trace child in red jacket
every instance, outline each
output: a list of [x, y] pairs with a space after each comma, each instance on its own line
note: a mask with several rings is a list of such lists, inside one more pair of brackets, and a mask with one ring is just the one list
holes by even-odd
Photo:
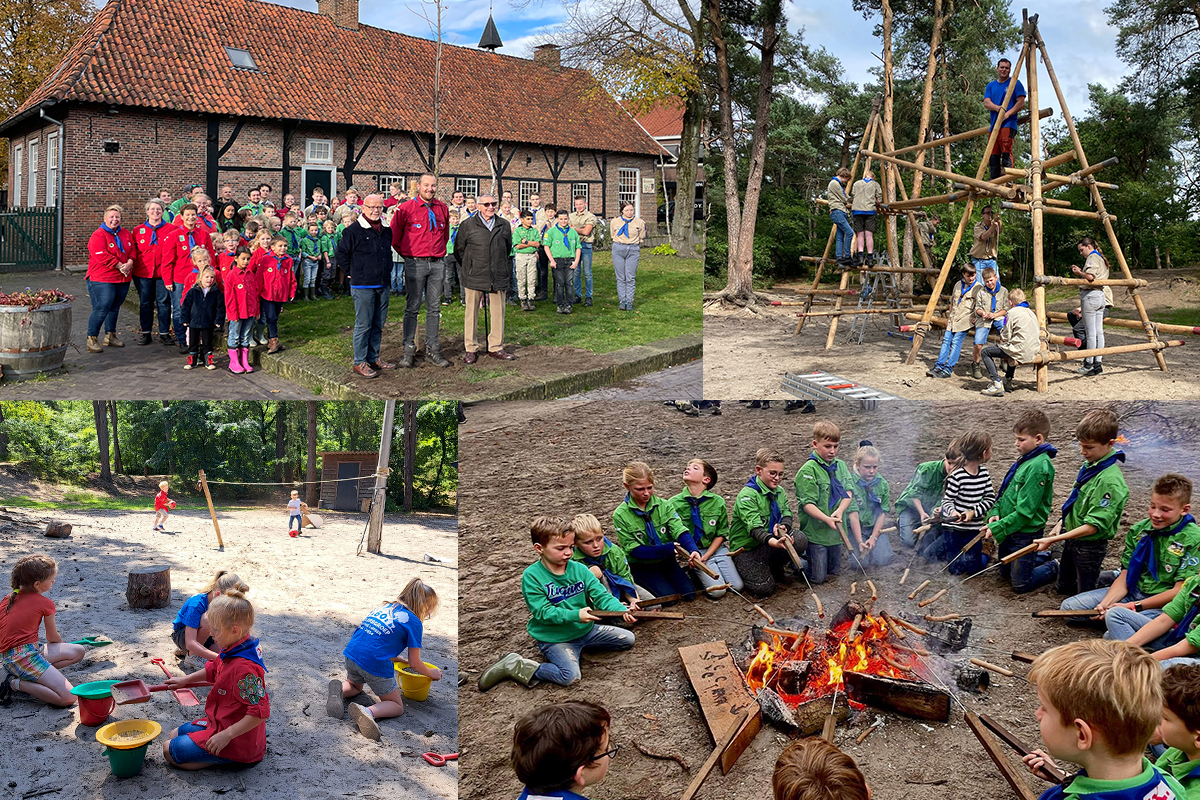
[[155, 521], [153, 531], [165, 532], [165, 523], [170, 511], [175, 508], [175, 501], [169, 499], [168, 494], [169, 485], [168, 481], [164, 480], [159, 483], [160, 492], [155, 495]]
[[254, 617], [253, 607], [240, 591], [232, 588], [210, 602], [207, 614], [211, 634], [220, 651], [219, 657], [207, 662], [204, 670], [168, 679], [167, 683], [171, 690], [207, 681], [213, 684], [205, 702], [205, 718], [180, 726], [171, 732], [162, 748], [167, 764], [186, 770], [197, 770], [220, 764], [257, 764], [264, 757], [266, 744], [265, 721], [270, 715], [269, 697], [265, 685], [265, 666], [259, 641], [251, 636]]
[[226, 276], [224, 291], [230, 372], [239, 373], [254, 372], [249, 363], [249, 352], [251, 332], [259, 313], [261, 292], [256, 274], [250, 270], [251, 254], [249, 248], [239, 247], [236, 252], [235, 259]]
[[261, 288], [261, 303], [267, 326], [269, 353], [276, 353], [283, 349], [279, 341], [277, 325], [280, 312], [284, 304], [295, 298], [296, 282], [294, 275], [294, 262], [287, 253], [288, 241], [283, 235], [276, 235], [271, 239], [269, 255], [259, 262], [258, 276]]
[[[259, 283], [259, 288], [261, 291], [262, 274], [265, 269], [265, 262], [271, 258], [271, 243], [274, 237], [273, 231], [264, 226], [252, 238], [251, 250], [252, 256], [248, 270], [256, 275]], [[268, 343], [267, 331], [265, 321], [265, 312], [260, 303], [259, 313], [252, 326], [249, 339], [249, 346], [264, 345]]]

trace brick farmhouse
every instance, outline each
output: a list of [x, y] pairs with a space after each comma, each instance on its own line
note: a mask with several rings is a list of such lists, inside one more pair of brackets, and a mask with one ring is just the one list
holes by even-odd
[[191, 5], [165, 0], [110, 0], [51, 74], [0, 128], [0, 136], [9, 138], [11, 206], [60, 206], [65, 266], [86, 264], [86, 241], [110, 203], [123, 204], [127, 225], [141, 220], [144, 201], [165, 187], [177, 196], [186, 183], [201, 182], [213, 197], [228, 182], [240, 200], [252, 184], [269, 183], [276, 202], [288, 193], [309, 195], [313, 187], [385, 191], [393, 180], [405, 183], [433, 166], [435, 96], [441, 119], [440, 195], [447, 199], [455, 188], [471, 193], [509, 190], [523, 206], [533, 192], [558, 207], [585, 196], [594, 214], [615, 217], [619, 200], [630, 199], [653, 231], [657, 204], [655, 173], [670, 156], [586, 71], [561, 67], [556, 45], [541, 45], [532, 60], [443, 44], [438, 94], [434, 90], [435, 41], [358, 24], [358, 0], [320, 0], [317, 14], [256, 0], [220, 0], [197, 13]]

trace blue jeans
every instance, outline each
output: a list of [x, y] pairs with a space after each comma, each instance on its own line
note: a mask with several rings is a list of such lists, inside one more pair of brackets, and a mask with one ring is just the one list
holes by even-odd
[[301, 288], [312, 288], [316, 286], [319, 265], [317, 259], [306, 257], [301, 260], [302, 274]]
[[[1053, 582], [1058, 575], [1058, 563], [1051, 559], [1048, 552], [1038, 553], [1025, 554], [1010, 564], [1001, 565], [1000, 570], [1002, 578], [1010, 581], [1014, 593], [1027, 593]], [[1042, 533], [1014, 533], [1005, 538], [998, 548], [998, 556], [1003, 557], [1033, 543], [1034, 539], [1040, 537]]]
[[251, 346], [250, 336], [256, 320], [252, 318], [248, 319], [227, 319], [226, 323], [227, 331], [227, 345], [228, 349], [247, 348]]
[[[1103, 638], [1123, 641], [1128, 639], [1138, 630], [1163, 613], [1161, 609], [1146, 610], [1140, 613], [1123, 607], [1109, 609], [1105, 616], [1106, 632]], [[1143, 649], [1153, 652], [1168, 646], [1167, 640], [1171, 633], [1170, 628], [1167, 633], [1156, 639], [1143, 645]]]
[[[1109, 587], [1103, 587], [1079, 593], [1063, 600], [1059, 608], [1065, 610], [1087, 610], [1094, 609], [1103, 599], [1107, 593]], [[1117, 602], [1132, 602], [1146, 599], [1147, 595], [1134, 588]], [[1154, 610], [1154, 616], [1162, 612], [1159, 610]], [[1149, 610], [1142, 613], [1153, 613]]]
[[[575, 271], [574, 282], [575, 297], [593, 298], [593, 275], [592, 271], [593, 251], [593, 244], [581, 242], [581, 255], [578, 267]], [[580, 289], [587, 289], [585, 293]]]
[[835, 258], [840, 259], [851, 256], [852, 245], [854, 237], [853, 229], [845, 212], [840, 210], [832, 210], [829, 215], [836, 228], [835, 243]]
[[897, 517], [897, 524], [901, 544], [907, 547], [911, 547], [916, 544], [917, 536], [914, 529], [920, 526], [921, 517], [914, 507], [910, 506], [905, 506], [899, 513]]
[[171, 317], [176, 337], [181, 338], [186, 335], [182, 321], [181, 315], [182, 311], [182, 301], [186, 293], [181, 283], [175, 282], [169, 293], [171, 312]]
[[[728, 583], [735, 591], [741, 591], [744, 587], [743, 582], [730, 556], [728, 547], [723, 543], [705, 563], [713, 570], [717, 572], [720, 577], [715, 579], [701, 571], [697, 570], [696, 575], [706, 590], [710, 587]], [[707, 592], [708, 596], [715, 599], [725, 595], [726, 590], [722, 589], [714, 591]]]
[[952, 371], [960, 356], [962, 345], [968, 331], [964, 331], [956, 333], [946, 330], [935, 368], [941, 367], [947, 371]]
[[152, 331], [154, 314], [157, 307], [159, 323], [159, 331], [162, 336], [169, 333], [171, 325], [170, 294], [165, 288], [161, 278], [153, 277], [146, 278], [134, 276], [133, 280], [139, 299], [139, 319], [142, 333], [148, 334]]
[[840, 569], [842, 543], [826, 546], [809, 542], [806, 551], [807, 571], [810, 582], [814, 584], [822, 584], [829, 575], [836, 575]]
[[[880, 567], [889, 565], [894, 559], [894, 552], [888, 534], [880, 534], [874, 546], [864, 558], [860, 549], [855, 546], [855, 553], [864, 567]], [[865, 528], [862, 531], [864, 542], [870, 537], [870, 530]], [[853, 538], [851, 538], [852, 545], [854, 545]]]
[[261, 301], [262, 312], [265, 319], [269, 338], [278, 338], [278, 327], [277, 325], [280, 312], [284, 304], [283, 302], [271, 301], [265, 299]]
[[295, 523], [296, 529], [299, 532], [302, 528], [302, 519], [301, 515], [289, 515], [289, 533], [291, 530], [293, 522]]
[[984, 568], [984, 557], [982, 551], [982, 542], [976, 544], [960, 556], [959, 554], [963, 547], [978, 534], [978, 530], [961, 530], [953, 528], [945, 528], [946, 542], [946, 560], [954, 560], [948, 569], [950, 574], [973, 574]]
[[391, 277], [391, 291], [399, 293], [404, 293], [405, 289], [404, 282], [404, 262], [402, 261], [393, 261], [393, 267]]
[[[444, 258], [405, 258], [405, 278], [407, 294], [403, 323], [403, 340], [405, 348], [414, 347], [420, 307], [424, 298], [426, 309], [426, 346], [430, 348], [439, 348], [440, 305], [444, 275]], [[386, 302], [383, 312], [386, 316]]]
[[99, 337], [102, 324], [107, 332], [115, 332], [117, 320], [120, 308], [129, 290], [129, 283], [107, 283], [88, 280], [87, 285], [89, 297], [92, 307], [88, 323], [88, 337]]
[[974, 330], [974, 344], [979, 345], [986, 344], [988, 337], [993, 330], [999, 335], [1003, 328], [1003, 320], [992, 320], [991, 326], [977, 327]]
[[977, 272], [982, 278], [982, 271], [986, 268], [990, 268], [998, 272], [998, 267], [996, 259], [980, 259], [971, 257], [971, 262], [975, 267]]
[[168, 747], [171, 759], [177, 764], [203, 763], [208, 764], [228, 764], [237, 763], [230, 759], [212, 754], [194, 742], [187, 734], [207, 729], [207, 724], [186, 723], [178, 727], [178, 735], [170, 740]]
[[[365, 363], [372, 364], [378, 361], [383, 328], [387, 317], [389, 302], [389, 291], [384, 288], [375, 289], [350, 287], [355, 311], [355, 322], [353, 336], [354, 365]], [[410, 287], [410, 301], [412, 296]], [[430, 294], [436, 298], [437, 294]]]
[[570, 685], [580, 680], [581, 674], [579, 663], [580, 654], [586, 649], [595, 650], [624, 650], [633, 646], [635, 639], [633, 632], [616, 626], [597, 624], [584, 636], [571, 642], [555, 643], [537, 642], [545, 660], [537, 669], [534, 675], [537, 679], [563, 685]]

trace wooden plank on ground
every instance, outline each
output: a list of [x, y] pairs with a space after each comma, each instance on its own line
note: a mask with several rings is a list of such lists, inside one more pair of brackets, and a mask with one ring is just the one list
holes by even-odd
[[727, 773], [761, 728], [761, 708], [751, 693], [725, 642], [717, 641], [678, 648], [687, 677], [697, 694], [703, 716], [714, 743], [723, 741], [731, 725], [747, 714], [738, 731], [722, 754], [720, 761], [723, 775]]

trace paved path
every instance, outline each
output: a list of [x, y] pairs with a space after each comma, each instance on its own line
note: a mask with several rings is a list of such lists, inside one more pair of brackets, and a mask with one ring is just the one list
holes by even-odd
[[[87, 323], [91, 308], [83, 275], [66, 272], [41, 272], [0, 276], [0, 286], [9, 290], [20, 288], [58, 288], [76, 297], [73, 308], [71, 343], [76, 346], [67, 350], [63, 372], [37, 380], [7, 381], [0, 385], [0, 399], [70, 400], [116, 399], [127, 400], [229, 399], [234, 400], [293, 400], [314, 398], [311, 390], [260, 369], [249, 375], [238, 375], [228, 371], [224, 348], [218, 351], [221, 368], [213, 371], [203, 369], [183, 370], [186, 359], [175, 346], [165, 347], [155, 338], [151, 345], [139, 346], [133, 343], [140, 327], [136, 312], [127, 304], [122, 307], [117, 324], [118, 337], [127, 344], [122, 348], [107, 348], [99, 355], [86, 351]], [[131, 286], [130, 295], [136, 298], [136, 292]]]
[[703, 398], [703, 359], [698, 359], [689, 363], [647, 374], [619, 384], [569, 396], [565, 400], [593, 401], [598, 400], [634, 401], [661, 401], [668, 397], [677, 400], [698, 400]]

